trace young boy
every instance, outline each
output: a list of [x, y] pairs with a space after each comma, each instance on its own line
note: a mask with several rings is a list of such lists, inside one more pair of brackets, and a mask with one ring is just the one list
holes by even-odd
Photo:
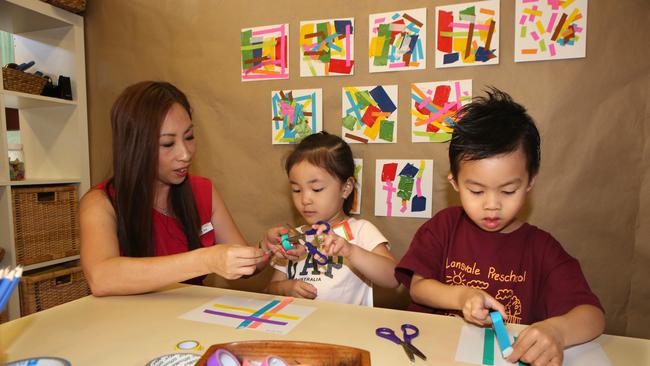
[[409, 310], [426, 312], [461, 311], [465, 321], [483, 326], [491, 324], [489, 310], [498, 310], [509, 323], [532, 324], [520, 333], [508, 361], [522, 361], [537, 365], [562, 365], [564, 348], [590, 340], [601, 334], [604, 328], [604, 314], [599, 300], [591, 291], [576, 260], [564, 251], [560, 244], [548, 233], [522, 221], [517, 217], [534, 182], [540, 163], [540, 137], [533, 121], [522, 106], [514, 102], [508, 94], [492, 88], [486, 97], [477, 98], [463, 108], [449, 147], [450, 172], [448, 179], [460, 196], [462, 206], [443, 209], [417, 231], [407, 252], [396, 268], [395, 275], [399, 282], [410, 288], [412, 302]]

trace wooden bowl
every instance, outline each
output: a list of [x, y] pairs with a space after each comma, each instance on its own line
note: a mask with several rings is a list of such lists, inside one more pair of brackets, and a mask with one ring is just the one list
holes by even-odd
[[199, 366], [206, 366], [208, 358], [219, 349], [226, 349], [232, 353], [242, 362], [244, 357], [254, 360], [262, 360], [265, 356], [273, 355], [281, 357], [291, 365], [296, 365], [307, 364], [311, 366], [370, 366], [370, 355], [368, 351], [356, 348], [346, 346], [331, 344], [313, 342], [291, 341], [281, 341], [262, 340], [258, 341], [246, 341], [225, 343], [212, 345], [201, 358], [196, 365]]

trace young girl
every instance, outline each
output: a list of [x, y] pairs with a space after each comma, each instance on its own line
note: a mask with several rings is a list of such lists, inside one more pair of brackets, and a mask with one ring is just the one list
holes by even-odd
[[[308, 224], [318, 231], [314, 234], [304, 237], [315, 245], [318, 239], [322, 240], [320, 251], [328, 257], [326, 265], [306, 251], [301, 255], [281, 259], [276, 256], [275, 270], [266, 292], [280, 295], [372, 306], [372, 283], [384, 287], [393, 288], [399, 286], [393, 274], [396, 261], [390, 251], [386, 239], [375, 226], [366, 220], [351, 218], [349, 214], [354, 200], [354, 161], [350, 147], [340, 137], [323, 132], [307, 136], [288, 157], [285, 166], [290, 182], [294, 205]], [[267, 233], [267, 246], [274, 248], [282, 246], [277, 235], [279, 228], [272, 228]], [[315, 225], [320, 221], [328, 222], [332, 229], [325, 233], [326, 225]]]

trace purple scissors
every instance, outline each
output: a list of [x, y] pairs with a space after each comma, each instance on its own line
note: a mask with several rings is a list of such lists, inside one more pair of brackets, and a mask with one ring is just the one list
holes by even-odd
[[411, 324], [403, 324], [401, 327], [403, 334], [403, 341], [398, 337], [392, 329], [388, 328], [376, 328], [376, 335], [389, 340], [397, 344], [402, 346], [406, 354], [411, 361], [411, 362], [415, 362], [414, 354], [423, 360], [427, 360], [426, 355], [413, 345], [411, 344], [411, 340], [415, 338], [419, 335], [419, 329], [415, 326]]
[[[287, 227], [291, 233], [295, 233], [297, 234], [284, 239], [288, 242], [297, 242], [298, 239], [304, 239], [304, 245], [312, 256], [315, 262], [321, 265], [327, 265], [328, 261], [328, 257], [317, 249], [313, 244], [306, 239], [307, 235], [311, 236], [316, 235], [318, 229], [310, 229], [301, 234], [291, 227], [292, 226], [287, 225]], [[321, 220], [315, 223], [318, 225], [325, 225], [326, 229], [322, 233], [327, 233], [332, 229], [329, 223]]]

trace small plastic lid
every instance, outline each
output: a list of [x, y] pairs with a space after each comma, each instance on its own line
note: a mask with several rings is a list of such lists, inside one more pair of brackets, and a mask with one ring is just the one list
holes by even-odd
[[23, 149], [23, 145], [21, 144], [8, 144], [8, 150], [21, 150]]

